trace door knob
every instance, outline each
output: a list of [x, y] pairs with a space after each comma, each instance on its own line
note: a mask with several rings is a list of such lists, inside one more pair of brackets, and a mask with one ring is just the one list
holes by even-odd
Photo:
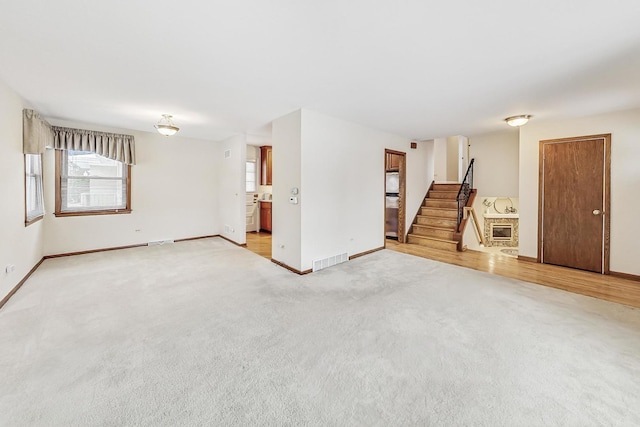
[[600, 210], [596, 209], [592, 211], [593, 215], [598, 215], [602, 212]]

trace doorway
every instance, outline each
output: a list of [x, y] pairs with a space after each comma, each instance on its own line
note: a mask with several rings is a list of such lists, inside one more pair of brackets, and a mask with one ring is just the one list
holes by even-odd
[[385, 149], [385, 239], [397, 240], [400, 244], [405, 242], [405, 229], [406, 171], [406, 153], [393, 150]]
[[271, 233], [264, 232], [258, 231], [259, 232], [246, 233], [246, 249], [259, 255], [270, 260], [271, 260], [272, 250], [272, 237]]
[[538, 258], [540, 262], [608, 274], [609, 270], [610, 200], [610, 177], [611, 159], [610, 134], [540, 141], [539, 196], [539, 231]]
[[469, 138], [461, 135], [452, 136], [434, 139], [434, 181], [437, 183], [461, 183], [468, 168], [469, 150]]

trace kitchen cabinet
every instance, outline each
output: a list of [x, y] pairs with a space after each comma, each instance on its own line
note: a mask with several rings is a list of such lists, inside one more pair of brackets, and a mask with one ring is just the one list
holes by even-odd
[[261, 154], [261, 185], [272, 185], [272, 146], [260, 146]]
[[398, 171], [400, 166], [401, 156], [396, 154], [391, 153], [387, 153], [386, 156], [386, 170], [389, 171]]
[[272, 202], [261, 201], [259, 202], [260, 216], [260, 230], [270, 232], [272, 231]]

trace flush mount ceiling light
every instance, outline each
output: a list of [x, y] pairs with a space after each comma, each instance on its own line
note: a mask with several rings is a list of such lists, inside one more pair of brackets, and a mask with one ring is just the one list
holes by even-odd
[[531, 115], [518, 115], [516, 116], [512, 116], [505, 119], [506, 123], [511, 126], [514, 127], [518, 127], [523, 125], [527, 123], [531, 117]]
[[171, 136], [175, 134], [179, 131], [179, 127], [176, 126], [172, 121], [172, 115], [167, 114], [163, 114], [161, 120], [156, 124], [154, 126], [161, 135], [167, 136]]

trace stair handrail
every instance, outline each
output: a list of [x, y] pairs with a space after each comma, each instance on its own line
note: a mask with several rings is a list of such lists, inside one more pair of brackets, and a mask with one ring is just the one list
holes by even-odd
[[457, 203], [458, 212], [457, 219], [457, 225], [456, 229], [459, 234], [461, 232], [460, 228], [464, 214], [464, 208], [468, 201], [472, 191], [473, 187], [473, 168], [475, 159], [471, 159], [465, 175], [463, 179], [456, 197]]
[[486, 245], [484, 239], [483, 235], [483, 231], [480, 229], [480, 225], [475, 211], [473, 207], [466, 207], [465, 205], [464, 209], [466, 216], [464, 217], [469, 218], [469, 214], [473, 220], [474, 228], [476, 232], [478, 239], [479, 244], [482, 246]]

